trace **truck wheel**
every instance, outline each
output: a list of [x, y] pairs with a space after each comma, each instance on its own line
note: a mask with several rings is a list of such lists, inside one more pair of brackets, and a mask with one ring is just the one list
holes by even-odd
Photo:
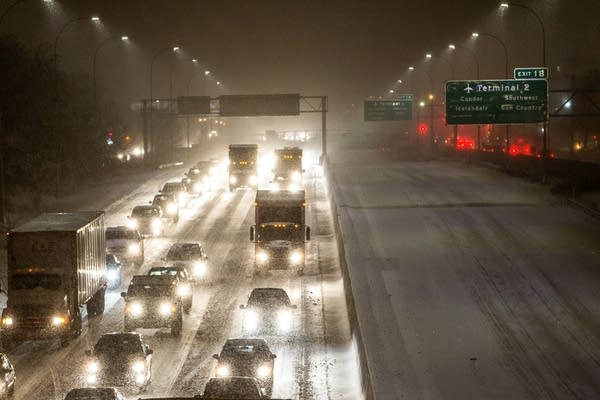
[[183, 310], [185, 314], [189, 314], [191, 310], [193, 303], [193, 298], [191, 298], [189, 302], [186, 303], [183, 309]]
[[181, 335], [182, 327], [182, 316], [180, 315], [178, 319], [172, 322], [171, 327], [171, 335], [175, 337], [179, 337]]
[[124, 320], [124, 331], [127, 332], [131, 332], [135, 331], [135, 327], [131, 323], [126, 320]]
[[87, 306], [88, 314], [91, 316], [95, 316], [99, 315], [103, 313], [105, 308], [105, 289], [101, 289], [88, 301]]
[[78, 309], [74, 317], [73, 321], [72, 338], [75, 338], [81, 335], [82, 329], [82, 319], [81, 314]]

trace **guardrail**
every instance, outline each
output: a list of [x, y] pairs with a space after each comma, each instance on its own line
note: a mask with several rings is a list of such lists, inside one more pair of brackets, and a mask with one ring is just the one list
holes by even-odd
[[359, 355], [361, 378], [361, 385], [364, 394], [368, 400], [375, 399], [369, 364], [361, 328], [356, 311], [353, 292], [353, 288], [346, 259], [346, 254], [339, 219], [339, 207], [337, 203], [336, 194], [335, 182], [332, 178], [329, 168], [329, 162], [327, 156], [325, 156], [322, 163], [326, 182], [327, 194], [334, 222], [334, 228], [343, 280], [346, 303], [348, 310], [351, 332], [356, 339]]

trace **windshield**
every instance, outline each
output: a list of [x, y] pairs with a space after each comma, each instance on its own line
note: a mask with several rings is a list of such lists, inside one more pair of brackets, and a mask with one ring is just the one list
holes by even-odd
[[138, 338], [132, 335], [108, 335], [100, 338], [94, 348], [94, 354], [98, 356], [103, 355], [112, 355], [121, 354], [126, 355], [139, 354], [143, 352], [143, 348]]
[[135, 231], [129, 230], [114, 230], [110, 229], [106, 231], [106, 239], [109, 240], [127, 239], [128, 240], [137, 240], [137, 235]]
[[185, 261], [190, 260], [197, 259], [201, 257], [201, 251], [200, 247], [191, 247], [185, 248], [170, 249], [167, 255], [167, 259], [170, 261]]
[[133, 209], [132, 213], [132, 217], [140, 217], [142, 218], [157, 217], [159, 216], [159, 212], [157, 209], [148, 207], [141, 207], [139, 208], [137, 207]]
[[266, 206], [262, 205], [258, 208], [259, 220], [261, 223], [276, 222], [288, 222], [301, 223], [302, 219], [302, 207], [290, 207], [270, 206]]
[[163, 192], [175, 192], [182, 191], [183, 189], [180, 184], [176, 183], [172, 183], [170, 184], [165, 184], [162, 189]]
[[304, 237], [304, 231], [300, 225], [285, 224], [287, 225], [263, 225], [259, 226], [258, 233], [258, 240], [261, 241], [287, 240], [292, 241], [302, 241]]
[[256, 399], [260, 398], [260, 394], [256, 385], [251, 379], [241, 379], [222, 381], [212, 379], [206, 385], [204, 393], [204, 398], [209, 399]]
[[149, 273], [150, 276], [162, 276], [166, 275], [171, 276], [177, 276], [179, 270], [175, 268], [159, 268], [155, 269], [151, 269]]
[[251, 293], [248, 302], [248, 306], [273, 307], [280, 307], [289, 306], [290, 302], [289, 298], [286, 293], [282, 290], [256, 290]]
[[54, 274], [42, 274], [36, 273], [34, 274], [17, 274], [11, 276], [9, 289], [15, 290], [28, 289], [34, 289], [39, 288], [51, 290], [58, 290], [61, 286], [61, 279], [60, 275]]
[[173, 289], [171, 283], [163, 285], [130, 285], [128, 289], [127, 295], [133, 297], [170, 297]]
[[79, 389], [73, 389], [69, 392], [65, 398], [65, 400], [114, 400], [115, 398], [114, 390], [107, 388], [81, 388]]

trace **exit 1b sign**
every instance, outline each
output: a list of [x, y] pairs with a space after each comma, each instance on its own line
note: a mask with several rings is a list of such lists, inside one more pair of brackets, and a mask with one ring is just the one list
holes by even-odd
[[535, 67], [531, 68], [514, 68], [514, 79], [548, 79], [548, 68], [544, 67]]

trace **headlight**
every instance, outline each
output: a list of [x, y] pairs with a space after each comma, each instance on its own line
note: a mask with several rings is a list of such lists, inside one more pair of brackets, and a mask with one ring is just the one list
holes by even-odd
[[291, 327], [291, 322], [292, 318], [291, 313], [289, 310], [279, 310], [277, 314], [277, 325], [280, 331], [288, 331]]
[[266, 253], [267, 252], [261, 251], [257, 253], [256, 257], [257, 261], [261, 263], [265, 263], [268, 259], [268, 254]]
[[67, 318], [63, 316], [53, 316], [51, 321], [52, 325], [56, 327], [64, 325], [67, 321]]
[[193, 265], [194, 271], [194, 275], [200, 277], [200, 276], [204, 276], [206, 273], [207, 265], [206, 267], [206, 262], [201, 261], [203, 262], [198, 262]]
[[255, 175], [251, 175], [249, 179], [249, 184], [253, 186], [255, 186], [257, 183], [257, 177]]
[[302, 253], [299, 251], [293, 251], [290, 256], [290, 262], [294, 264], [300, 263], [302, 261], [303, 257]]
[[133, 219], [129, 219], [127, 223], [127, 226], [131, 229], [137, 229], [138, 227], [138, 225], [137, 220]]
[[195, 183], [193, 186], [193, 191], [197, 193], [200, 193], [202, 190], [202, 184], [198, 183]]
[[152, 221], [152, 233], [156, 235], [160, 234], [162, 229], [162, 221], [159, 219], [161, 218], [157, 218]]
[[300, 189], [299, 185], [294, 183], [292, 183], [288, 185], [288, 190], [294, 192], [299, 191]]
[[184, 193], [180, 193], [178, 197], [178, 201], [181, 203], [184, 203], [186, 201], [187, 197], [188, 196]]
[[175, 214], [177, 211], [177, 205], [172, 203], [169, 203], [167, 207], [167, 213], [173, 215], [171, 214]]
[[2, 325], [5, 327], [9, 327], [13, 326], [14, 322], [14, 320], [12, 317], [8, 316], [2, 318]]
[[126, 310], [131, 316], [136, 317], [140, 316], [142, 315], [144, 310], [143, 309], [142, 304], [138, 303], [133, 303], [128, 306]]
[[237, 182], [237, 178], [234, 176], [230, 176], [229, 182], [232, 184], [236, 184]]
[[300, 172], [296, 171], [293, 171], [291, 174], [291, 180], [294, 182], [300, 182], [302, 177]]
[[267, 365], [262, 365], [257, 369], [256, 374], [258, 378], [264, 379], [269, 377], [271, 373], [271, 368]]
[[244, 329], [248, 331], [254, 331], [258, 328], [259, 319], [258, 315], [255, 311], [249, 310], [248, 309], [244, 315]]
[[96, 374], [100, 369], [100, 364], [96, 361], [92, 361], [87, 364], [86, 369], [89, 374]]
[[162, 316], [169, 316], [173, 312], [175, 308], [172, 304], [168, 303], [161, 303], [159, 307], [159, 311]]
[[188, 284], [180, 284], [177, 288], [177, 295], [181, 297], [185, 297], [189, 296], [191, 292], [190, 287]]
[[140, 248], [139, 244], [136, 243], [134, 244], [129, 245], [128, 249], [128, 253], [132, 255], [138, 255], [140, 252]]
[[222, 365], [218, 367], [216, 371], [217, 376], [222, 377], [229, 376], [230, 372], [230, 371], [229, 367], [225, 365]]
[[145, 376], [142, 374], [136, 374], [136, 383], [139, 384], [143, 384], [145, 381]]
[[92, 385], [97, 383], [97, 375], [95, 374], [88, 374], [86, 378], [87, 383]]
[[113, 281], [117, 281], [119, 277], [118, 271], [117, 271], [113, 269], [109, 269], [107, 273], [107, 280], [113, 282]]
[[273, 184], [272, 183], [271, 190], [272, 191], [276, 192], [280, 190], [280, 188], [279, 184], [275, 184], [277, 183]]
[[135, 361], [131, 366], [132, 370], [137, 373], [139, 373], [143, 372], [144, 368], [144, 362], [142, 361]]

